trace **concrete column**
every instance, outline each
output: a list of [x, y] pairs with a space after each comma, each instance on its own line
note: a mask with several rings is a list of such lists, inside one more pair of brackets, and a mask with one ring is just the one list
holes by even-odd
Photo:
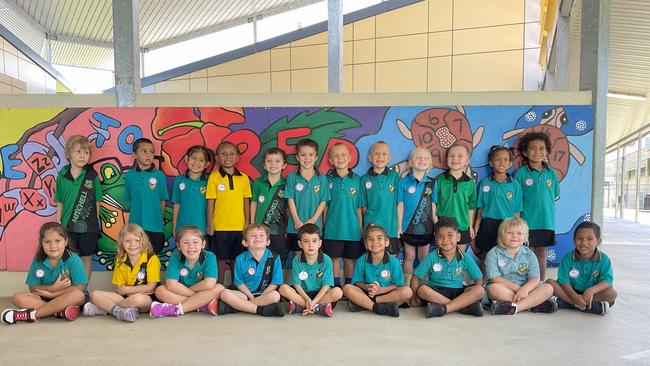
[[642, 136], [641, 133], [638, 133], [637, 138], [637, 160], [635, 176], [636, 178], [635, 187], [635, 196], [636, 200], [635, 205], [635, 222], [639, 222], [640, 199], [641, 199], [640, 192], [640, 176], [641, 168], [640, 170], [641, 162]]
[[115, 91], [117, 107], [130, 107], [135, 106], [136, 97], [141, 91], [140, 66], [139, 23], [139, 0], [112, 0], [113, 20], [113, 39], [115, 74]]
[[342, 91], [343, 79], [343, 8], [342, 0], [328, 0], [328, 92], [333, 93], [339, 93]]
[[623, 174], [619, 173], [622, 166], [621, 148], [619, 144], [617, 144], [616, 149], [616, 170], [615, 175], [616, 183], [616, 187], [615, 196], [616, 194], [615, 203], [615, 218], [622, 218], [622, 175]]
[[582, 0], [581, 37], [580, 80], [580, 90], [591, 90], [593, 94], [592, 101], [594, 113], [594, 125], [593, 132], [594, 136], [592, 156], [593, 166], [591, 204], [592, 208], [591, 220], [602, 226], [603, 222], [603, 191], [606, 136], [607, 83], [608, 76], [607, 63], [609, 45], [611, 0]]
[[569, 91], [569, 50], [570, 44], [569, 40], [570, 34], [570, 16], [564, 16], [560, 13], [557, 18], [555, 41], [556, 39], [555, 55], [556, 63], [554, 73], [555, 81], [554, 85], [556, 91]]

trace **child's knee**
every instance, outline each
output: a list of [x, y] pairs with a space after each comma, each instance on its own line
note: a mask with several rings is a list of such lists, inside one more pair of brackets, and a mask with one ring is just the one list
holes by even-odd
[[468, 287], [468, 292], [472, 294], [472, 296], [476, 297], [477, 298], [481, 298], [484, 296], [485, 292], [484, 288], [481, 286], [475, 285]]
[[416, 253], [414, 252], [416, 251], [405, 251], [404, 256], [404, 260], [407, 261], [411, 262], [415, 260]]
[[292, 289], [289, 285], [285, 284], [282, 284], [279, 288], [279, 292], [282, 296], [286, 297], [291, 293], [291, 289]]
[[348, 294], [353, 293], [355, 290], [356, 286], [351, 284], [345, 284], [343, 287], [343, 294], [346, 294], [344, 295], [349, 296]]
[[539, 285], [539, 286], [546, 295], [548, 295], [548, 297], [552, 296], [554, 292], [554, 289], [552, 285], [548, 283], [543, 283]]
[[74, 305], [80, 305], [84, 303], [85, 299], [85, 292], [80, 289], [76, 289], [69, 292], [70, 299]]
[[399, 288], [399, 293], [401, 298], [404, 299], [410, 299], [413, 295], [413, 293], [410, 287], [404, 286]]
[[618, 295], [616, 290], [612, 287], [609, 288], [603, 291], [603, 295], [604, 301], [605, 301], [609, 302], [611, 307], [613, 305]]
[[280, 293], [278, 291], [274, 290], [274, 291], [269, 292], [269, 296], [272, 302], [276, 303], [280, 301], [281, 299]]
[[343, 294], [343, 291], [338, 287], [333, 287], [328, 291], [332, 297], [336, 299], [336, 301], [337, 301], [342, 298]]
[[19, 292], [21, 293], [16, 293], [12, 296], [11, 301], [15, 306], [17, 306], [21, 307], [23, 303], [25, 303], [27, 299], [29, 296], [29, 294], [27, 293]]

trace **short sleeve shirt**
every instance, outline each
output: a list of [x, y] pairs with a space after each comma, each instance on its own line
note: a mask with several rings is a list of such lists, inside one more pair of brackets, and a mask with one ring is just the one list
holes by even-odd
[[192, 267], [189, 262], [179, 250], [175, 250], [169, 260], [167, 266], [166, 279], [174, 280], [179, 282], [185, 286], [190, 287], [198, 283], [207, 278], [218, 279], [216, 256], [211, 252], [203, 250]]
[[[260, 284], [263, 278], [267, 259], [274, 257], [273, 253], [267, 248], [258, 262], [253, 256], [250, 251], [246, 251], [237, 256], [235, 263], [233, 285], [238, 286], [244, 284], [252, 292], [261, 292], [265, 290], [266, 286], [264, 288], [260, 288]], [[273, 270], [270, 276], [269, 284], [281, 285], [283, 282], [281, 261], [279, 256], [276, 256], [274, 261]]]
[[559, 185], [556, 172], [553, 168], [545, 164], [541, 171], [532, 168], [525, 164], [515, 171], [514, 178], [520, 185], [522, 189], [522, 208], [521, 217], [527, 221], [528, 225], [531, 230], [555, 230], [555, 200], [560, 197]]
[[[96, 208], [97, 203], [102, 200], [102, 189], [97, 174], [91, 174], [95, 177], [87, 177], [87, 172], [90, 167], [86, 166], [77, 178], [73, 178], [70, 171], [71, 166], [68, 163], [59, 173], [56, 180], [56, 189], [53, 201], [62, 203], [62, 210], [61, 223], [69, 231], [77, 233], [99, 233], [99, 225]], [[92, 192], [91, 195], [79, 194], [83, 186], [85, 192]], [[70, 224], [71, 219], [73, 221], [71, 226]]]
[[575, 251], [568, 253], [563, 257], [558, 270], [558, 283], [563, 284], [570, 283], [575, 290], [582, 292], [600, 282], [606, 282], [613, 286], [613, 271], [610, 259], [606, 254], [596, 249], [594, 253], [590, 259], [580, 259], [579, 255]]
[[474, 281], [478, 280], [482, 278], [482, 273], [474, 261], [468, 256], [457, 250], [455, 255], [451, 261], [437, 250], [429, 253], [414, 271], [414, 275], [423, 281], [428, 276], [427, 285], [451, 288], [463, 288], [463, 281], [465, 273]]
[[129, 222], [140, 225], [144, 230], [152, 232], [163, 232], [163, 219], [161, 207], [161, 201], [166, 201], [169, 197], [167, 186], [167, 177], [159, 170], [152, 165], [150, 169], [142, 170], [136, 165], [135, 169], [129, 170], [125, 176], [125, 186], [127, 197], [130, 203], [130, 207]]
[[299, 285], [307, 292], [316, 291], [320, 291], [321, 288], [326, 285], [331, 287], [334, 286], [333, 267], [331, 258], [321, 252], [313, 264], [309, 264], [303, 252], [298, 256], [294, 256], [292, 264], [292, 285]]
[[397, 190], [399, 183], [399, 177], [397, 173], [391, 169], [385, 168], [383, 172], [378, 174], [374, 172], [373, 168], [370, 168], [367, 174], [361, 178], [361, 185], [360, 206], [367, 208], [363, 217], [364, 228], [370, 225], [381, 226], [386, 230], [389, 237], [393, 238], [397, 237], [397, 213], [396, 209], [397, 199]]
[[61, 275], [70, 279], [72, 285], [87, 285], [88, 281], [83, 263], [80, 257], [76, 253], [66, 250], [63, 255], [54, 268], [52, 268], [49, 258], [45, 258], [42, 262], [34, 258], [29, 269], [26, 281], [26, 285], [31, 286], [37, 286], [41, 285], [48, 286], [54, 284]]
[[285, 235], [287, 227], [287, 201], [285, 193], [286, 189], [286, 180], [282, 177], [272, 186], [267, 176], [263, 176], [253, 182], [252, 193], [252, 199], [257, 205], [256, 213], [254, 218], [254, 222], [266, 225], [269, 229], [271, 235]]
[[401, 266], [398, 260], [394, 257], [385, 252], [383, 257], [377, 265], [373, 261], [371, 253], [367, 253], [361, 256], [356, 262], [352, 280], [352, 284], [359, 283], [370, 284], [376, 282], [382, 287], [391, 285], [404, 286], [404, 278]]
[[172, 203], [180, 205], [178, 215], [176, 226], [176, 230], [188, 225], [194, 225], [200, 228], [203, 233], [206, 234], [206, 224], [207, 216], [206, 209], [207, 203], [206, 199], [207, 181], [207, 177], [203, 175], [196, 179], [190, 178], [188, 172], [184, 175], [179, 175], [174, 179], [172, 193]]
[[526, 284], [532, 278], [540, 276], [539, 264], [535, 254], [526, 246], [522, 245], [513, 259], [507, 249], [497, 246], [493, 247], [488, 253], [485, 260], [487, 276], [488, 280], [500, 277], [519, 286]]
[[337, 174], [335, 170], [331, 170], [327, 175], [329, 186], [330, 199], [328, 203], [327, 217], [326, 221], [327, 225], [324, 235], [324, 239], [352, 241], [357, 241], [361, 239], [361, 235], [359, 219], [360, 199], [360, 177], [351, 171], [347, 175], [342, 177]]
[[522, 198], [520, 185], [509, 174], [504, 182], [500, 182], [492, 176], [486, 177], [479, 183], [478, 190], [478, 196], [476, 208], [482, 208], [482, 217], [498, 220], [503, 220], [509, 218], [513, 218], [515, 214], [522, 210]]
[[150, 255], [144, 251], [135, 263], [131, 264], [126, 254], [121, 261], [117, 262], [116, 266], [113, 272], [112, 283], [117, 286], [130, 286], [143, 285], [149, 283], [156, 283], [160, 282], [160, 268], [161, 266], [159, 258], [155, 255]]
[[461, 177], [457, 179], [448, 171], [437, 176], [436, 181], [438, 188], [438, 196], [436, 213], [438, 217], [446, 216], [455, 218], [458, 223], [458, 231], [468, 230], [469, 226], [469, 210], [475, 210], [477, 198], [476, 191], [476, 185], [474, 179], [463, 173]]
[[244, 199], [252, 197], [249, 177], [245, 174], [236, 169], [232, 175], [228, 174], [221, 166], [218, 170], [211, 173], [208, 180], [206, 198], [215, 200], [213, 215], [213, 229], [216, 231], [239, 231], [243, 230], [245, 221], [244, 214]]
[[[299, 172], [292, 172], [287, 176], [286, 191], [286, 196], [288, 200], [293, 200], [296, 208], [299, 219], [304, 222], [313, 216], [321, 202], [327, 202], [330, 198], [327, 178], [317, 172], [312, 176], [310, 180], [306, 180]], [[298, 233], [292, 215], [289, 215], [288, 221], [287, 232], [293, 234]], [[322, 221], [320, 216], [315, 224], [322, 229]]]
[[402, 231], [410, 234], [419, 235], [431, 235], [433, 232], [433, 217], [432, 204], [437, 202], [437, 186], [432, 178], [426, 176], [420, 181], [410, 173], [400, 180], [398, 189], [397, 198], [397, 203], [403, 203], [404, 207], [402, 223]]

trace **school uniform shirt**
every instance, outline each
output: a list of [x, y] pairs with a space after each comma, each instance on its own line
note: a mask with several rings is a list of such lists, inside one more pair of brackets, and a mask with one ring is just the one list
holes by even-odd
[[207, 183], [207, 176], [202, 174], [196, 179], [191, 179], [188, 173], [175, 177], [173, 184], [171, 203], [180, 205], [176, 226], [176, 230], [188, 225], [194, 225], [199, 227], [204, 235], [206, 232], [207, 216], [206, 209], [207, 203], [206, 199]]
[[505, 181], [501, 182], [495, 179], [493, 175], [485, 178], [479, 183], [478, 190], [478, 197], [476, 207], [482, 209], [482, 217], [498, 220], [503, 220], [509, 218], [513, 218], [516, 213], [522, 211], [522, 201], [521, 186], [507, 173]]
[[531, 277], [539, 277], [540, 273], [538, 261], [534, 253], [526, 246], [522, 245], [514, 258], [511, 257], [507, 249], [497, 245], [490, 250], [486, 256], [485, 262], [487, 275], [488, 280], [499, 277], [511, 282], [519, 286], [526, 284]]
[[445, 256], [438, 250], [429, 253], [412, 273], [422, 281], [428, 276], [427, 285], [432, 287], [463, 288], [463, 280], [466, 272], [471, 280], [475, 281], [482, 278], [482, 273], [472, 258], [466, 255], [457, 249], [455, 255], [450, 262]]
[[54, 284], [61, 274], [70, 279], [72, 285], [87, 285], [88, 281], [83, 263], [81, 259], [77, 254], [66, 249], [54, 268], [52, 268], [49, 257], [41, 261], [37, 259], [33, 260], [29, 269], [25, 284], [29, 286], [37, 286], [41, 285], [48, 286]]
[[527, 221], [530, 230], [555, 230], [555, 200], [559, 199], [560, 195], [559, 186], [555, 169], [544, 163], [541, 171], [531, 168], [527, 163], [520, 167], [514, 174], [514, 178], [519, 184], [522, 189], [522, 208], [521, 217]]
[[185, 286], [190, 287], [198, 283], [207, 278], [213, 278], [216, 280], [218, 277], [216, 257], [212, 252], [203, 250], [192, 268], [183, 254], [178, 249], [174, 251], [167, 264], [166, 279], [176, 280]]
[[152, 232], [163, 232], [163, 217], [161, 207], [161, 201], [165, 201], [169, 199], [169, 194], [167, 188], [167, 177], [159, 170], [152, 165], [149, 169], [143, 170], [136, 164], [135, 168], [128, 171], [125, 175], [125, 187], [127, 199], [130, 203], [130, 207], [129, 222], [140, 225], [144, 230]]
[[398, 174], [391, 169], [385, 168], [383, 172], [378, 174], [371, 167], [366, 175], [361, 178], [361, 188], [360, 203], [361, 207], [365, 207], [366, 211], [363, 216], [363, 224], [365, 228], [371, 225], [379, 226], [383, 227], [391, 238], [396, 238], [398, 230], [397, 223], [397, 213], [396, 209], [397, 199], [397, 191], [400, 179]]
[[244, 214], [244, 199], [252, 197], [249, 177], [235, 168], [234, 172], [231, 176], [221, 166], [218, 170], [211, 173], [208, 180], [206, 196], [207, 199], [215, 199], [213, 215], [213, 229], [216, 231], [243, 231], [245, 221]]
[[300, 256], [294, 256], [292, 264], [292, 284], [301, 286], [305, 292], [320, 291], [322, 287], [326, 285], [332, 287], [334, 286], [333, 267], [332, 261], [330, 257], [323, 253], [319, 252], [316, 260], [313, 264], [309, 264], [303, 252]]
[[68, 232], [81, 233], [99, 233], [99, 224], [97, 212], [97, 203], [102, 201], [102, 191], [99, 179], [97, 173], [88, 166], [84, 167], [77, 178], [73, 178], [70, 171], [71, 165], [69, 164], [62, 168], [57, 177], [56, 182], [56, 189], [54, 197], [54, 201], [60, 203], [62, 208], [61, 222]]
[[327, 225], [324, 234], [324, 239], [350, 241], [359, 241], [361, 237], [360, 225], [359, 221], [360, 195], [361, 186], [359, 176], [351, 171], [347, 175], [342, 177], [337, 174], [335, 170], [331, 170], [327, 175], [330, 198], [328, 202], [327, 215], [326, 221]]
[[383, 257], [378, 264], [374, 264], [372, 258], [372, 254], [368, 252], [361, 256], [356, 262], [352, 280], [352, 284], [358, 283], [371, 284], [377, 281], [381, 287], [390, 286], [388, 285], [404, 286], [404, 278], [401, 266], [398, 260], [394, 257], [385, 252]]
[[160, 282], [160, 270], [161, 264], [157, 256], [143, 252], [135, 263], [130, 263], [130, 260], [126, 254], [123, 257], [121, 261], [118, 261], [114, 269], [112, 279], [112, 283], [117, 286], [130, 286], [143, 285], [149, 283], [156, 283]]
[[459, 231], [464, 231], [469, 229], [469, 210], [475, 210], [477, 198], [476, 191], [476, 185], [474, 179], [463, 172], [461, 177], [457, 179], [448, 171], [437, 176], [435, 180], [438, 188], [438, 195], [436, 212], [438, 217], [454, 217], [457, 221]]
[[410, 173], [399, 181], [397, 200], [398, 203], [403, 203], [404, 207], [402, 223], [402, 232], [415, 235], [431, 235], [433, 232], [433, 218], [432, 203], [437, 203], [437, 186], [432, 178], [425, 175], [421, 182]]
[[269, 278], [269, 282], [260, 287], [265, 270], [265, 266], [267, 259], [274, 258], [273, 253], [267, 248], [258, 262], [248, 250], [240, 254], [235, 261], [233, 285], [238, 286], [244, 284], [252, 292], [263, 292], [269, 284], [281, 285], [283, 282], [281, 261], [279, 256], [275, 256], [272, 272], [268, 274]]
[[[306, 180], [299, 171], [288, 174], [286, 188], [286, 197], [294, 201], [299, 219], [303, 222], [307, 220], [313, 216], [318, 206], [322, 202], [327, 202], [330, 198], [330, 193], [328, 187], [328, 182], [327, 178], [316, 171], [310, 180]], [[289, 215], [288, 220], [287, 232], [291, 234], [296, 234], [297, 230], [292, 215]], [[322, 220], [319, 216], [315, 224], [322, 229]]]
[[600, 282], [606, 282], [613, 286], [613, 272], [610, 258], [604, 253], [596, 249], [590, 259], [580, 259], [579, 254], [574, 251], [568, 253], [563, 257], [558, 270], [558, 276], [557, 283], [564, 284], [570, 283], [573, 288], [581, 293]]
[[272, 185], [269, 180], [267, 175], [259, 178], [253, 182], [252, 193], [252, 200], [257, 203], [257, 208], [254, 220], [255, 223], [266, 225], [269, 229], [270, 235], [285, 235], [287, 228], [288, 219], [287, 214], [288, 209], [286, 195], [286, 180], [281, 177], [276, 183]]

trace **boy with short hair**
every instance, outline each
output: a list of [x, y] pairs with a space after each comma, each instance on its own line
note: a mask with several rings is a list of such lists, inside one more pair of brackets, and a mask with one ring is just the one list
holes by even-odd
[[206, 230], [208, 235], [212, 235], [210, 250], [217, 255], [218, 275], [219, 283], [224, 283], [227, 260], [233, 261], [245, 249], [242, 245], [242, 230], [249, 221], [251, 190], [249, 177], [244, 173], [240, 172], [235, 166], [239, 158], [239, 150], [235, 144], [224, 141], [219, 144], [216, 150], [216, 160], [220, 167], [211, 173], [208, 179], [206, 195], [207, 203], [208, 226]]
[[396, 207], [397, 203], [397, 188], [399, 184], [399, 176], [394, 170], [387, 168], [391, 158], [389, 146], [384, 140], [373, 143], [367, 159], [371, 162], [372, 166], [365, 175], [361, 177], [361, 187], [360, 202], [363, 212], [363, 223], [364, 227], [372, 226], [376, 225], [385, 228], [389, 236], [389, 244], [388, 252], [393, 255], [397, 255], [400, 251], [400, 247], [398, 238], [397, 215]]
[[[475, 262], [457, 247], [461, 237], [456, 220], [450, 217], [440, 217], [435, 226], [435, 234], [437, 246], [437, 250], [428, 254], [416, 269], [411, 280], [411, 287], [414, 297], [411, 305], [419, 305], [421, 299], [426, 302], [426, 317], [440, 317], [450, 312], [457, 311], [463, 314], [478, 316], [482, 316], [483, 312], [479, 302], [484, 295], [482, 274]], [[464, 286], [463, 281], [465, 273], [474, 281], [474, 285]], [[422, 285], [420, 281], [427, 281]]]
[[264, 160], [263, 164], [266, 174], [254, 181], [252, 187], [252, 198], [250, 208], [250, 214], [254, 223], [263, 224], [269, 228], [271, 245], [269, 247], [271, 251], [280, 256], [283, 265], [287, 259], [288, 251], [286, 244], [287, 216], [286, 181], [281, 175], [283, 170], [286, 166], [286, 153], [282, 150], [278, 148], [270, 148], [264, 154]]
[[307, 223], [312, 223], [322, 228], [322, 214], [329, 198], [328, 182], [326, 177], [319, 174], [315, 167], [318, 157], [318, 145], [316, 141], [309, 139], [301, 139], [296, 146], [296, 158], [300, 165], [299, 170], [288, 175], [286, 186], [286, 196], [288, 200], [289, 214], [289, 220], [287, 228], [287, 246], [289, 250], [294, 251], [294, 255], [299, 255], [299, 251], [297, 231], [301, 226]]
[[411, 289], [405, 285], [403, 273], [399, 261], [393, 256], [388, 254], [386, 249], [389, 245], [389, 238], [384, 228], [377, 226], [371, 226], [366, 229], [363, 236], [367, 253], [361, 256], [356, 263], [352, 283], [344, 286], [343, 291], [344, 295], [350, 300], [348, 304], [350, 311], [357, 312], [366, 309], [380, 315], [399, 317], [399, 306], [409, 300], [412, 295]]
[[351, 157], [350, 152], [344, 143], [336, 143], [330, 148], [329, 157], [329, 162], [336, 168], [327, 173], [327, 178], [329, 182], [330, 199], [325, 209], [326, 227], [324, 234], [324, 252], [331, 257], [334, 265], [334, 284], [340, 288], [340, 262], [342, 257], [344, 261], [344, 270], [345, 284], [349, 284], [354, 270], [355, 261], [363, 252], [363, 247], [361, 242], [362, 220], [362, 214], [359, 201], [361, 187], [360, 182], [360, 177], [349, 169], [349, 165]]
[[149, 238], [155, 253], [160, 254], [163, 249], [165, 240], [163, 231], [166, 202], [169, 197], [167, 186], [167, 178], [160, 170], [156, 169], [153, 163], [155, 153], [153, 142], [146, 138], [140, 138], [133, 142], [133, 155], [136, 160], [132, 169], [125, 174], [125, 184], [126, 196], [130, 204], [129, 223], [137, 224], [142, 227]]
[[282, 276], [282, 269], [279, 256], [273, 254], [267, 247], [270, 243], [269, 230], [264, 224], [249, 224], [244, 228], [242, 245], [248, 249], [236, 258], [233, 273], [233, 285], [236, 289], [227, 289], [222, 292], [218, 310], [219, 315], [240, 311], [265, 316], [284, 316], [284, 312], [279, 303], [280, 295], [277, 289], [283, 283]]
[[92, 255], [97, 251], [99, 234], [99, 221], [98, 217], [102, 198], [102, 191], [97, 173], [88, 164], [90, 157], [90, 142], [85, 136], [73, 135], [67, 141], [65, 147], [65, 154], [69, 162], [59, 173], [56, 180], [56, 189], [53, 201], [58, 202], [56, 215], [57, 221], [65, 227], [69, 237], [71, 246], [80, 256], [84, 264], [84, 268], [88, 279], [90, 278], [92, 261]]
[[302, 250], [301, 256], [294, 256], [292, 267], [292, 287], [284, 283], [280, 288], [280, 294], [289, 301], [289, 314], [301, 313], [302, 315], [317, 314], [329, 317], [333, 315], [332, 310], [336, 303], [342, 296], [342, 290], [338, 287], [334, 287], [333, 267], [331, 258], [319, 250], [322, 243], [320, 229], [314, 224], [305, 224], [297, 231], [300, 239], [299, 245]]
[[598, 246], [602, 243], [600, 226], [592, 222], [583, 222], [577, 226], [574, 235], [575, 250], [566, 254], [562, 259], [559, 267], [557, 281], [550, 280], [545, 281], [553, 287], [559, 308], [577, 309], [583, 312], [605, 315], [614, 303], [617, 297], [617, 293], [613, 286], [613, 273], [610, 259], [606, 254], [598, 250]]

